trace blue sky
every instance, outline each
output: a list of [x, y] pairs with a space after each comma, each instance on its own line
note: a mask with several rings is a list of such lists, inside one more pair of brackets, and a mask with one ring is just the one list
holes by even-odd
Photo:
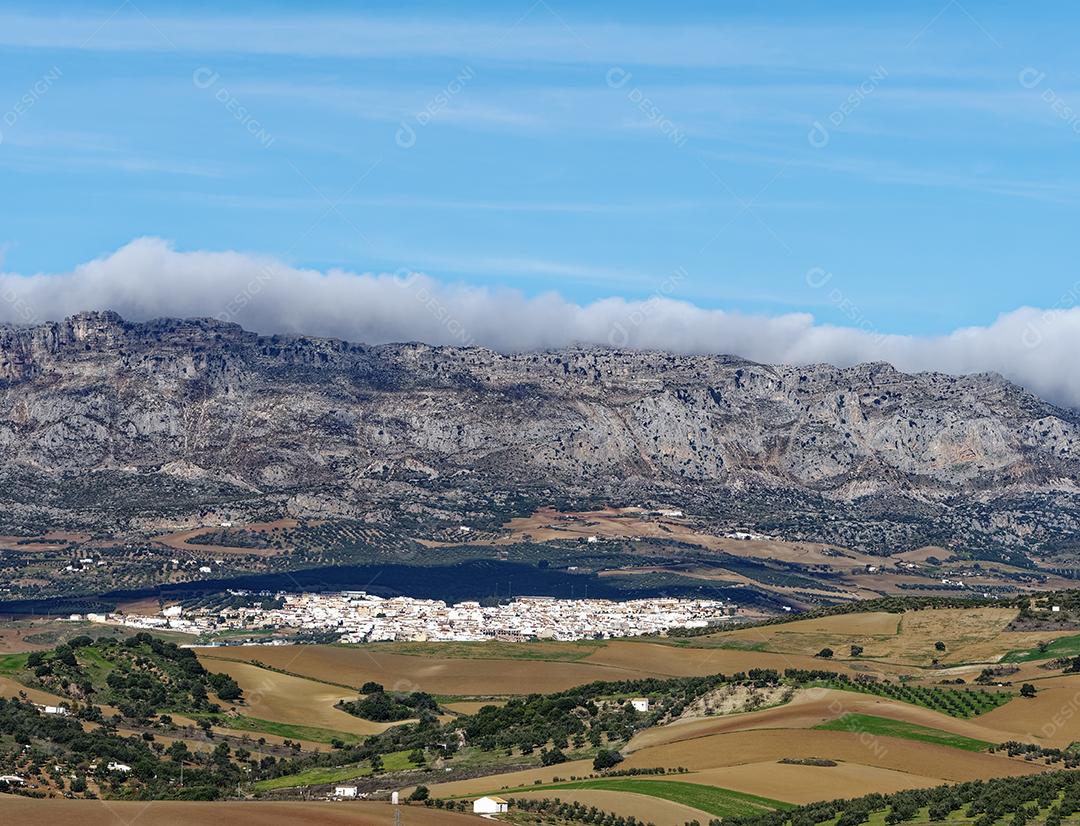
[[[554, 289], [573, 303], [664, 294], [706, 308], [770, 315], [806, 311], [822, 322], [913, 335], [943, 334], [1021, 307], [1073, 307], [1078, 258], [1073, 242], [1080, 204], [1080, 68], [1074, 41], [1080, 14], [1072, 4], [912, 3], [885, 13], [858, 3], [591, 4], [549, 0], [487, 4], [367, 4], [285, 4], [138, 3], [0, 4], [0, 238], [3, 270], [19, 273], [64, 272], [146, 235], [172, 240], [179, 251], [231, 250], [275, 256], [298, 267], [374, 272], [421, 270], [440, 282], [518, 289], [529, 297]], [[828, 290], [806, 274], [828, 271]]]

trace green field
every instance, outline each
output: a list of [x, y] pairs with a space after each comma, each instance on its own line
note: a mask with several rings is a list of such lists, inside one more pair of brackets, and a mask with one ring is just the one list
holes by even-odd
[[25, 669], [28, 653], [17, 653], [15, 654], [8, 654], [0, 656], [0, 675], [11, 676]]
[[971, 751], [982, 751], [995, 744], [948, 732], [892, 719], [856, 713], [847, 713], [836, 719], [816, 726], [816, 730], [842, 731], [900, 738], [936, 744]]
[[601, 778], [546, 785], [537, 785], [516, 789], [499, 791], [499, 795], [506, 796], [514, 792], [571, 789], [595, 789], [647, 795], [686, 805], [720, 817], [732, 817], [763, 814], [771, 810], [785, 810], [794, 808], [794, 804], [712, 786], [676, 781], [633, 778]]
[[1045, 651], [1039, 651], [1038, 649], [1010, 651], [1000, 659], [1001, 663], [1020, 663], [1038, 660], [1053, 659], [1060, 657], [1070, 657], [1080, 655], [1080, 635], [1057, 638], [1049, 644]]
[[234, 716], [219, 714], [189, 714], [193, 719], [205, 719], [218, 726], [232, 730], [276, 735], [291, 739], [297, 739], [330, 744], [335, 738], [347, 744], [354, 744], [362, 742], [365, 736], [323, 728], [284, 723], [245, 716]]
[[95, 683], [103, 683], [107, 678], [109, 673], [114, 670], [115, 666], [101, 655], [100, 651], [92, 646], [88, 646], [77, 650], [76, 656], [80, 664]]
[[[367, 776], [371, 774], [370, 766], [363, 764], [354, 764], [349, 766], [337, 767], [319, 767], [295, 774], [283, 776], [257, 782], [253, 785], [254, 791], [268, 791], [305, 786], [330, 784]], [[406, 770], [415, 766], [408, 760], [408, 752], [402, 751], [382, 755], [385, 772]]]

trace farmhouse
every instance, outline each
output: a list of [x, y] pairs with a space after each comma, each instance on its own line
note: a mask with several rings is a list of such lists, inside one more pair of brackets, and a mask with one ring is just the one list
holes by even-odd
[[631, 703], [635, 711], [640, 712], [648, 712], [650, 707], [650, 702], [648, 698], [632, 698]]
[[112, 761], [107, 764], [108, 771], [115, 771], [127, 774], [132, 771], [132, 767], [126, 764]]
[[356, 798], [358, 795], [358, 786], [336, 786], [334, 790], [334, 797], [341, 798]]
[[508, 810], [508, 802], [500, 797], [490, 796], [486, 796], [480, 798], [473, 802], [473, 812], [477, 814], [493, 814], [506, 813]]

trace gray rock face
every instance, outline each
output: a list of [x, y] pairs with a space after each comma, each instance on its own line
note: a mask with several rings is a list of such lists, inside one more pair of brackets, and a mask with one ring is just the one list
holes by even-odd
[[86, 313], [31, 328], [0, 328], [0, 470], [54, 473], [112, 470], [156, 472], [244, 485], [257, 492], [288, 491], [302, 498], [330, 486], [342, 513], [353, 513], [395, 477], [494, 490], [519, 484], [540, 484], [583, 491], [611, 491], [632, 482], [636, 490], [694, 490], [699, 498], [750, 489], [791, 490], [842, 502], [877, 494], [938, 503], [960, 497], [976, 500], [1030, 492], [1075, 492], [1080, 474], [1080, 416], [1042, 401], [995, 375], [902, 374], [884, 363], [848, 368], [767, 366], [727, 356], [706, 357], [597, 349], [503, 355], [484, 349], [401, 344], [372, 347], [325, 339], [254, 335], [234, 325], [206, 319], [128, 323], [113, 313]]

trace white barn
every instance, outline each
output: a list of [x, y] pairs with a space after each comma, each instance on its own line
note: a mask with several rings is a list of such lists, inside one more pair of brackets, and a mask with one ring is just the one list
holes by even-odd
[[473, 802], [473, 812], [477, 814], [493, 814], [506, 813], [508, 810], [508, 803], [505, 799], [494, 796], [486, 796], [478, 799]]
[[358, 794], [358, 786], [336, 786], [334, 790], [334, 796], [340, 798], [356, 798]]

